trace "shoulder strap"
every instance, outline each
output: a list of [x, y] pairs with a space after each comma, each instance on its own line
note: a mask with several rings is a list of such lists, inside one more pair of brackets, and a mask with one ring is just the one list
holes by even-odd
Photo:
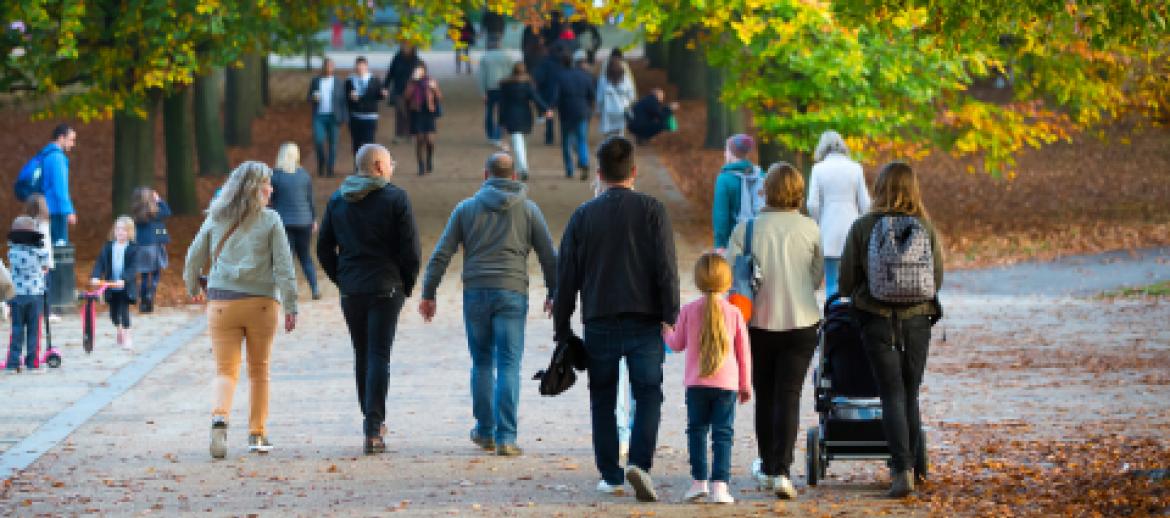
[[227, 233], [221, 238], [214, 251], [211, 261], [211, 265], [214, 265], [221, 253], [227, 241], [234, 233], [238, 228], [242, 220], [237, 220], [229, 229]]
[[754, 233], [754, 226], [755, 218], [747, 220], [747, 225], [745, 230], [744, 243], [744, 255], [748, 256], [752, 256], [752, 237]]

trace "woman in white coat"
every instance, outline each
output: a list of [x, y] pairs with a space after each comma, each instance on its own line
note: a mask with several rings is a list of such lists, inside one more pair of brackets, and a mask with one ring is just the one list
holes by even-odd
[[636, 99], [632, 84], [624, 66], [624, 60], [618, 57], [611, 57], [607, 62], [606, 69], [602, 75], [597, 92], [597, 105], [596, 110], [600, 119], [599, 130], [601, 134], [606, 136], [623, 135], [627, 124], [627, 112]]
[[814, 153], [816, 164], [812, 167], [807, 205], [810, 216], [819, 223], [825, 262], [825, 293], [828, 298], [837, 292], [838, 280], [838, 268], [843, 251], [846, 237], [854, 221], [862, 214], [868, 211], [872, 204], [861, 165], [850, 158], [848, 149], [840, 134], [830, 130], [822, 134]]

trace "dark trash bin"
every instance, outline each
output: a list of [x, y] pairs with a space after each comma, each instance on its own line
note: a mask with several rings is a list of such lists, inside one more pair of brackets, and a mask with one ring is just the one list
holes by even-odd
[[73, 245], [57, 243], [53, 247], [54, 269], [49, 272], [49, 303], [53, 312], [59, 314], [74, 310], [76, 306], [75, 275], [75, 250]]

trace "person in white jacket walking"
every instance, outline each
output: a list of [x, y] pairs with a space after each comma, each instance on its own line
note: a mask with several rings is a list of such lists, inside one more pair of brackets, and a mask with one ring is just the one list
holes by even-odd
[[870, 209], [871, 201], [861, 165], [850, 158], [848, 148], [840, 134], [832, 130], [822, 133], [814, 153], [816, 164], [812, 167], [807, 205], [809, 215], [819, 224], [825, 263], [825, 293], [828, 298], [837, 292], [838, 280], [838, 269], [847, 234], [855, 220]]
[[627, 112], [636, 99], [632, 83], [624, 66], [624, 61], [619, 57], [611, 57], [607, 64], [607, 68], [599, 81], [599, 86], [597, 91], [598, 101], [596, 109], [600, 121], [599, 128], [600, 133], [606, 136], [623, 135], [627, 124]]

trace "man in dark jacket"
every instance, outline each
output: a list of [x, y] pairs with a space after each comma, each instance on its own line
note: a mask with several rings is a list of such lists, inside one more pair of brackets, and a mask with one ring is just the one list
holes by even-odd
[[395, 109], [395, 132], [393, 140], [395, 143], [399, 139], [408, 139], [410, 135], [409, 112], [403, 93], [420, 61], [416, 48], [409, 44], [404, 43], [391, 61], [383, 84], [389, 89], [391, 103]]
[[348, 101], [349, 123], [353, 151], [355, 155], [362, 144], [373, 143], [376, 134], [379, 115], [378, 111], [380, 102], [388, 97], [388, 91], [383, 86], [380, 80], [369, 71], [368, 62], [364, 56], [359, 56], [355, 62], [355, 74], [348, 78], [345, 85], [345, 89]]
[[327, 57], [323, 62], [321, 74], [311, 80], [307, 97], [313, 108], [313, 136], [316, 155], [318, 176], [334, 177], [334, 169], [338, 136], [338, 128], [347, 118], [347, 106], [346, 93], [334, 75], [334, 61]]
[[[533, 81], [537, 84], [539, 96], [545, 101], [552, 102], [560, 76], [565, 70], [563, 65], [564, 57], [551, 52], [546, 56], [542, 57], [539, 64], [535, 69], [530, 69]], [[548, 116], [545, 120], [545, 145], [554, 145], [554, 118]]]
[[570, 66], [567, 54], [563, 59], [566, 70], [558, 76], [549, 103], [557, 107], [561, 124], [561, 143], [563, 159], [567, 178], [573, 178], [573, 160], [572, 153], [575, 146], [577, 154], [577, 164], [582, 182], [588, 179], [588, 125], [596, 98], [596, 85], [593, 77], [586, 69], [585, 56], [583, 52], [579, 52], [573, 58], [573, 65]]
[[418, 235], [410, 203], [406, 192], [388, 182], [393, 173], [394, 162], [388, 150], [381, 145], [367, 144], [357, 151], [357, 173], [345, 179], [338, 191], [330, 198], [321, 224], [317, 247], [318, 260], [326, 274], [340, 289], [342, 309], [354, 346], [356, 382], [359, 402], [364, 417], [365, 451], [369, 455], [385, 451], [384, 435], [385, 405], [388, 386], [388, 361], [400, 312], [416, 281], [421, 260]]
[[449, 262], [460, 246], [464, 249], [463, 280], [463, 311], [469, 349], [472, 357], [471, 384], [473, 413], [477, 425], [471, 430], [471, 442], [500, 456], [516, 456], [522, 453], [517, 444], [517, 412], [520, 384], [520, 366], [524, 348], [524, 333], [528, 309], [528, 254], [535, 251], [540, 263], [549, 295], [544, 305], [546, 313], [551, 311], [551, 294], [555, 291], [556, 257], [552, 239], [543, 216], [536, 203], [527, 197], [527, 186], [517, 180], [512, 158], [508, 154], [500, 152], [492, 155], [486, 164], [484, 184], [476, 195], [461, 202], [454, 210], [426, 268], [419, 312], [428, 323], [436, 313], [436, 291]]
[[554, 300], [554, 324], [557, 341], [568, 340], [573, 336], [570, 321], [580, 292], [585, 348], [587, 352], [593, 442], [596, 463], [602, 477], [597, 491], [613, 494], [622, 486], [623, 474], [619, 462], [619, 445], [615, 413], [620, 360], [626, 359], [635, 407], [626, 477], [640, 501], [653, 501], [658, 498], [649, 477], [661, 414], [664, 347], [661, 334], [663, 324], [673, 325], [679, 311], [679, 287], [672, 227], [664, 205], [652, 197], [632, 190], [636, 174], [632, 142], [622, 137], [609, 137], [597, 151], [604, 192], [579, 207], [572, 215], [563, 235], [558, 259], [557, 288]]
[[646, 96], [634, 105], [631, 110], [632, 118], [628, 123], [628, 129], [634, 134], [639, 145], [643, 145], [658, 134], [668, 129], [668, 119], [678, 107], [678, 103], [664, 104], [664, 91], [660, 88], [655, 88]]

